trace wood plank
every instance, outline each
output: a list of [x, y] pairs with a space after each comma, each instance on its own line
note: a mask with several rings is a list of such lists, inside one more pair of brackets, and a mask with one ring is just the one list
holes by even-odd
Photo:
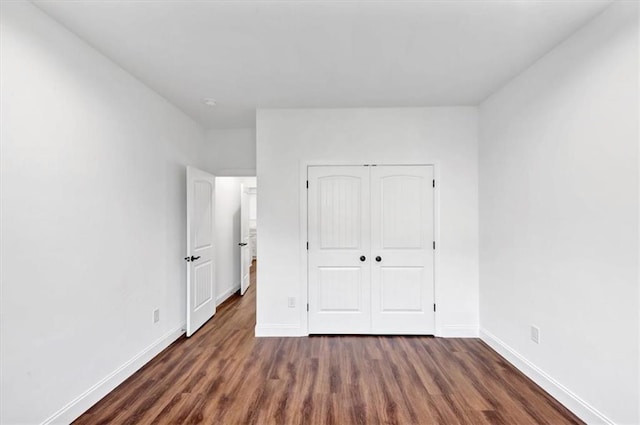
[[449, 339], [409, 336], [317, 336], [305, 338], [254, 338], [255, 316], [256, 267], [254, 262], [251, 275], [252, 283], [245, 296], [235, 295], [219, 307], [215, 317], [190, 338], [180, 338], [139, 371], [76, 420], [75, 424], [303, 424], [461, 424], [480, 425], [553, 423], [558, 424], [582, 424], [580, 420], [491, 349], [479, 339]]

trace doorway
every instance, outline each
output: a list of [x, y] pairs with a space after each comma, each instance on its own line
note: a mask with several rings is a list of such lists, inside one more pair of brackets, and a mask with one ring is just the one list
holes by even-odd
[[251, 282], [249, 270], [257, 259], [257, 251], [254, 257], [251, 252], [256, 250], [256, 238], [251, 236], [257, 234], [257, 199], [257, 180], [255, 176], [217, 176], [216, 181], [216, 212], [217, 250], [219, 261], [219, 265], [217, 269], [217, 281], [216, 300], [219, 305], [236, 293], [244, 294]]

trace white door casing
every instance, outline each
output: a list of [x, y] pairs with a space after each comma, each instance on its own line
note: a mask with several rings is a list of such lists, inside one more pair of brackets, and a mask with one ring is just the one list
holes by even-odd
[[434, 293], [434, 207], [433, 166], [379, 166], [311, 166], [307, 167], [308, 179], [307, 204], [308, 228], [308, 297], [309, 301], [308, 324], [309, 333], [416, 334], [435, 334]]
[[215, 237], [214, 232], [215, 226], [214, 217], [215, 211], [214, 206], [215, 180], [214, 176], [198, 169], [188, 166], [187, 171], [187, 255], [187, 305], [186, 336], [190, 336], [212, 317], [216, 310], [215, 283]]
[[250, 209], [248, 188], [245, 184], [241, 184], [240, 191], [241, 202], [240, 215], [240, 240], [239, 244], [240, 250], [240, 276], [241, 288], [240, 292], [243, 296], [250, 284], [251, 251], [250, 241], [249, 222], [250, 218], [249, 213]]
[[369, 169], [362, 166], [338, 166], [336, 167], [309, 167], [308, 172], [309, 187], [308, 191], [309, 265], [309, 333], [368, 333], [370, 329], [370, 257], [369, 253], [370, 237]]

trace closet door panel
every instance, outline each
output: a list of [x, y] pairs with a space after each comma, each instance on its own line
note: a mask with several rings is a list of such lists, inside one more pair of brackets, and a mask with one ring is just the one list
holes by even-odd
[[377, 166], [371, 168], [371, 228], [372, 260], [371, 266], [372, 334], [433, 334], [435, 330], [434, 297], [434, 211], [433, 166]]
[[355, 333], [369, 333], [371, 328], [370, 263], [370, 192], [368, 167], [358, 166], [317, 166], [308, 168], [308, 183], [309, 291], [309, 332], [326, 334]]

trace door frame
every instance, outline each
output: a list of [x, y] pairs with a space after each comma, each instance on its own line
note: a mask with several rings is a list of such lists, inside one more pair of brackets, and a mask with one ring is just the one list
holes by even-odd
[[[362, 166], [369, 165], [392, 166], [432, 166], [434, 178], [436, 182], [434, 190], [434, 236], [436, 247], [434, 254], [434, 301], [438, 306], [440, 302], [438, 295], [441, 291], [439, 289], [439, 273], [440, 219], [440, 189], [441, 185], [439, 161], [409, 162], [364, 161], [360, 162], [354, 161], [334, 161], [311, 160], [307, 161], [300, 161], [300, 203], [299, 207], [300, 215], [300, 238], [299, 243], [300, 251], [300, 281], [304, 283], [300, 288], [300, 321], [301, 327], [300, 331], [302, 335], [309, 336], [309, 315], [307, 309], [309, 301], [308, 251], [307, 247], [308, 235], [308, 192], [307, 188], [308, 170], [309, 166]], [[442, 336], [442, 328], [439, 318], [442, 310], [437, 308], [434, 313], [435, 325], [435, 331], [434, 336]]]

